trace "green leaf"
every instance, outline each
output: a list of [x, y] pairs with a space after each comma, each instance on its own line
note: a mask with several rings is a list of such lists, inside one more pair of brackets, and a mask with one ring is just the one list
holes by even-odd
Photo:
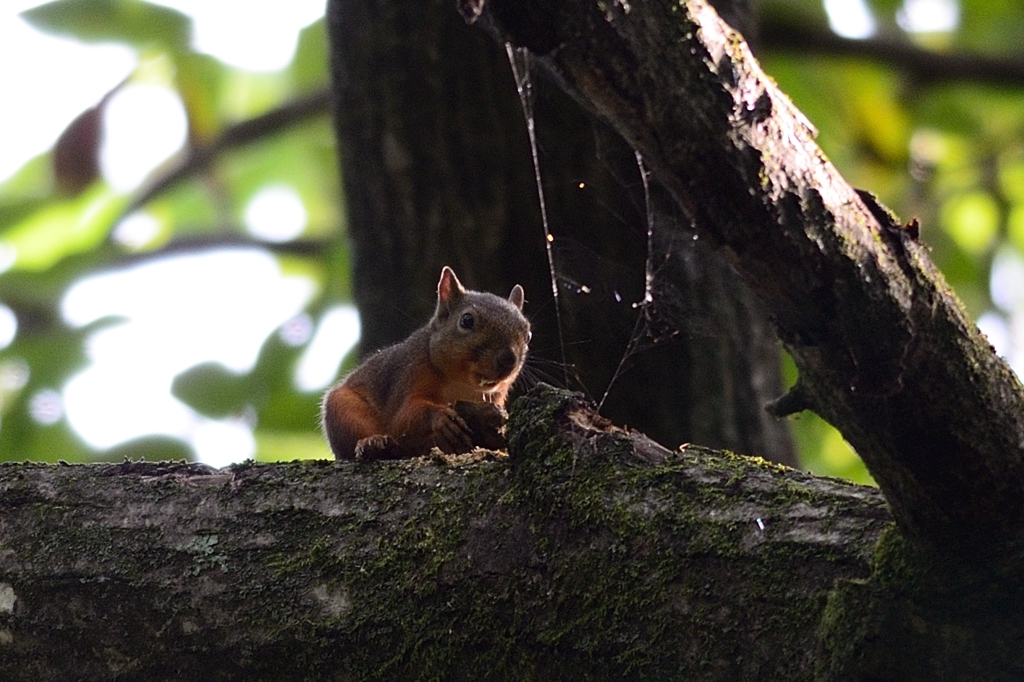
[[190, 131], [195, 141], [202, 143], [211, 139], [222, 129], [223, 122], [220, 110], [220, 97], [225, 84], [231, 77], [231, 73], [225, 65], [209, 55], [189, 53], [177, 58], [176, 65], [175, 79], [181, 99], [188, 113]]
[[873, 15], [877, 18], [883, 20], [887, 23], [894, 23], [894, 18], [897, 11], [903, 4], [903, 0], [871, 0], [868, 4], [873, 11]]
[[1014, 154], [1012, 160], [1005, 158], [999, 169], [999, 184], [1002, 195], [1008, 200], [1016, 204], [1024, 203], [1024, 159]]
[[81, 328], [72, 329], [53, 321], [19, 332], [13, 344], [0, 353], [0, 373], [6, 382], [11, 382], [11, 371], [25, 372], [24, 385], [9, 388], [0, 394], [0, 461], [23, 460], [55, 461], [59, 459], [70, 461], [89, 461], [95, 457], [95, 451], [87, 447], [71, 429], [65, 418], [52, 425], [40, 425], [31, 415], [31, 400], [43, 390], [59, 390], [70, 375], [84, 367], [87, 361], [84, 350], [84, 341], [96, 331], [116, 323], [116, 318], [103, 318]]
[[202, 178], [192, 178], [181, 183], [147, 204], [145, 212], [159, 221], [161, 228], [153, 242], [144, 246], [144, 250], [159, 247], [175, 238], [180, 238], [195, 235], [205, 235], [218, 231], [217, 208], [208, 183], [204, 183]]
[[[40, 199], [49, 194], [53, 187], [52, 167], [53, 161], [51, 152], [47, 151], [34, 157], [28, 161], [13, 175], [0, 185], [0, 199], [5, 205], [8, 201], [20, 199]], [[1, 215], [0, 224], [9, 224]]]
[[55, 463], [61, 461], [80, 463], [95, 461], [96, 451], [88, 447], [67, 424], [66, 420], [62, 420], [56, 424], [48, 426], [39, 426], [25, 412], [19, 417], [6, 419], [0, 432], [0, 461], [38, 461]]
[[42, 207], [0, 234], [0, 253], [14, 254], [13, 269], [38, 271], [51, 267], [66, 256], [90, 250], [102, 243], [112, 224], [126, 203], [126, 197], [116, 194], [106, 186], [97, 185], [70, 200], [58, 201]]
[[1019, 252], [1024, 253], [1024, 204], [1016, 204], [1011, 208], [1007, 222], [1007, 231], [1010, 242]]
[[221, 115], [227, 120], [238, 121], [260, 115], [275, 107], [288, 96], [290, 88], [287, 75], [282, 72], [263, 72], [259, 73], [236, 71], [231, 71], [230, 76], [224, 79], [218, 90], [218, 105]]
[[197, 411], [212, 418], [218, 419], [241, 413], [253, 400], [253, 391], [249, 377], [232, 372], [217, 362], [207, 362], [193, 367], [176, 376], [172, 384], [172, 394]]
[[822, 2], [809, 2], [805, 0], [763, 0], [758, 6], [758, 13], [764, 16], [772, 16], [785, 21], [812, 26], [827, 26], [827, 16]]
[[989, 193], [982, 191], [973, 191], [952, 197], [944, 203], [940, 214], [943, 227], [962, 250], [973, 255], [979, 255], [989, 250], [998, 232], [1000, 217], [1000, 210], [995, 200]]
[[326, 25], [325, 20], [321, 18], [300, 31], [294, 59], [288, 69], [294, 83], [300, 91], [309, 91], [321, 88], [329, 82], [329, 73], [328, 69], [329, 59]]
[[323, 436], [316, 430], [312, 428], [304, 432], [276, 431], [266, 431], [260, 430], [255, 433], [256, 447], [255, 460], [268, 462], [281, 461], [290, 461], [298, 459], [333, 459], [333, 455]]
[[251, 375], [254, 398], [252, 402], [258, 410], [260, 429], [264, 431], [291, 431], [315, 433], [319, 409], [319, 395], [299, 394], [294, 387], [295, 368], [303, 347], [295, 347], [284, 343], [278, 333], [273, 333], [264, 342]]
[[875, 483], [863, 462], [838, 431], [815, 414], [808, 411], [802, 413], [791, 421], [794, 436], [801, 454], [801, 465], [815, 474], [841, 477], [859, 483], [871, 485]]
[[190, 446], [181, 440], [167, 436], [152, 435], [137, 438], [110, 448], [103, 452], [102, 459], [106, 461], [119, 462], [126, 460], [166, 461], [171, 460], [194, 460], [194, 454]]
[[1017, 52], [1024, 39], [1024, 5], [1017, 0], [959, 0], [961, 8], [961, 20], [957, 35], [958, 46], [962, 49], [981, 51], [990, 54], [1006, 51], [1012, 53]]
[[87, 43], [114, 42], [127, 44], [141, 49], [157, 45], [173, 52], [183, 52], [187, 50], [191, 39], [191, 18], [175, 10], [135, 0], [57, 0], [22, 12], [20, 16], [33, 26], [45, 32], [77, 39]]
[[[299, 434], [318, 434], [317, 423], [320, 395], [301, 394], [294, 389], [295, 364], [303, 348], [286, 345], [275, 332], [266, 339], [252, 371], [243, 375], [233, 373], [220, 364], [211, 362], [195, 366], [178, 375], [172, 385], [172, 393], [195, 410], [212, 418], [222, 418], [240, 413], [251, 408], [257, 411], [260, 432], [263, 436], [286, 433]], [[284, 458], [293, 459], [300, 455], [292, 455]]]
[[337, 234], [337, 227], [341, 220], [338, 203], [340, 181], [336, 172], [335, 151], [326, 115], [284, 132], [259, 144], [235, 150], [220, 160], [218, 166], [222, 179], [231, 190], [236, 218], [240, 222], [249, 201], [256, 192], [269, 185], [281, 184], [295, 189], [301, 197], [308, 216], [306, 235]]

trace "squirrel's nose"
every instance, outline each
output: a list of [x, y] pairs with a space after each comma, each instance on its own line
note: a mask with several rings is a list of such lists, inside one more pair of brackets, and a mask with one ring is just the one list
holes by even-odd
[[503, 376], [508, 374], [516, 366], [518, 359], [512, 348], [506, 346], [498, 355], [495, 360], [495, 364], [496, 368]]

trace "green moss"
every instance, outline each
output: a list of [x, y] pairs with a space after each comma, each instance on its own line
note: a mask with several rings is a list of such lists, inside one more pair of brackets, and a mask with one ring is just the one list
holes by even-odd
[[859, 662], [863, 655], [864, 643], [872, 631], [869, 619], [865, 617], [873, 602], [874, 592], [865, 580], [839, 581], [829, 595], [820, 619], [819, 636], [822, 652], [817, 661], [816, 679], [823, 680], [855, 679], [853, 672], [859, 668]]
[[[901, 534], [895, 524], [890, 524], [879, 537], [872, 563], [872, 573], [868, 579], [839, 580], [830, 594], [820, 622], [819, 635], [822, 651], [818, 661], [818, 678], [824, 681], [859, 679], [863, 677], [908, 680], [962, 679], [956, 669], [964, 662], [964, 625], [956, 615], [952, 618], [940, 595], [950, 576], [935, 572], [933, 567]], [[980, 593], [972, 589], [970, 593], [971, 611], [982, 612], [987, 608]], [[1002, 613], [1005, 604], [1000, 604], [995, 610]], [[953, 613], [961, 608], [954, 604]]]
[[[725, 486], [688, 485], [684, 476], [693, 465], [694, 452], [669, 458], [663, 465], [624, 465], [633, 455], [633, 443], [624, 432], [609, 432], [591, 447], [559, 439], [550, 425], [564, 422], [568, 413], [580, 403], [576, 396], [550, 391], [546, 399], [515, 404], [510, 431], [513, 487], [503, 498], [523, 504], [531, 523], [533, 550], [552, 577], [542, 587], [557, 598], [555, 616], [530, 628], [538, 644], [558, 654], [559, 662], [545, 661], [566, 676], [595, 675], [589, 661], [615, 661], [606, 674], [609, 679], [677, 678], [682, 660], [664, 653], [685, 648], [686, 669], [719, 673], [720, 662], [704, 661], [690, 650], [694, 644], [679, 641], [680, 631], [703, 633], [709, 652], [734, 635], [716, 603], [722, 592], [733, 588], [689, 567], [712, 556], [737, 563], [742, 573], [731, 580], [754, 586], [750, 597], [773, 606], [775, 613], [761, 628], [779, 628], [773, 632], [813, 632], [818, 612], [792, 600], [787, 572], [810, 556], [794, 558], [795, 546], [777, 543], [755, 563], [743, 564], [749, 556], [739, 539], [750, 532], [754, 520], [725, 519], [716, 525], [707, 523], [708, 508], [729, 508], [730, 487], [741, 484], [754, 468], [781, 476], [791, 472], [762, 460], [700, 451], [708, 466], [724, 478]], [[813, 502], [813, 494], [795, 485], [770, 505], [781, 509], [792, 504], [794, 496]], [[680, 486], [693, 489], [693, 496], [680, 495]], [[681, 621], [679, 604], [687, 604], [685, 620]], [[512, 631], [507, 631], [510, 641], [522, 644]], [[519, 680], [532, 676], [519, 667]], [[556, 535], [537, 535], [540, 528]], [[744, 659], [753, 666], [749, 651]], [[527, 577], [516, 584], [529, 584]]]
[[[512, 406], [510, 458], [458, 467], [419, 462], [240, 464], [229, 484], [194, 499], [229, 499], [244, 513], [219, 520], [216, 528], [192, 524], [179, 542], [144, 531], [78, 530], [36, 540], [96, 553], [104, 543], [128, 548], [138, 564], [119, 567], [119, 579], [131, 580], [153, 565], [176, 579], [201, 581], [228, 603], [245, 603], [245, 608], [229, 614], [242, 632], [263, 634], [282, 660], [301, 661], [307, 670], [355, 679], [490, 680], [585, 679], [601, 680], [764, 679], [764, 661], [779, 659], [775, 649], [798, 653], [813, 645], [816, 620], [825, 603], [794, 598], [791, 570], [805, 565], [812, 575], [844, 560], [811, 554], [804, 543], [762, 542], [774, 518], [800, 501], [819, 502], [812, 487], [783, 483], [799, 475], [759, 459], [692, 448], [654, 465], [637, 457], [634, 437], [587, 416], [578, 396], [548, 389]], [[187, 638], [187, 624], [203, 617], [192, 602], [167, 598], [166, 632]], [[807, 679], [804, 662], [799, 657], [776, 664], [775, 679]], [[166, 487], [169, 496], [180, 482], [124, 480], [140, 494]], [[350, 473], [354, 484], [336, 494], [329, 484]], [[59, 527], [62, 509], [48, 507], [48, 524]], [[257, 635], [239, 645], [238, 657], [262, 641]], [[305, 509], [296, 504], [326, 497], [330, 504]], [[317, 494], [288, 496], [309, 485]]]
[[916, 591], [922, 582], [926, 568], [921, 559], [893, 523], [880, 536], [876, 548], [872, 567], [873, 571], [872, 578], [879, 585], [887, 589], [905, 591]]

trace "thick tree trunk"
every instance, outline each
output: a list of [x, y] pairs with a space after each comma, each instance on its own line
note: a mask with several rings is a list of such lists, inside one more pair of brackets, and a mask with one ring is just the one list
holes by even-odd
[[595, 679], [810, 680], [816, 664], [818, 623], [835, 580], [867, 577], [873, 544], [891, 521], [878, 490], [809, 476], [758, 460], [694, 448], [673, 454], [642, 436], [608, 427], [573, 396], [545, 389], [519, 401], [512, 416], [510, 457], [468, 464], [424, 460], [366, 464], [322, 462], [236, 466], [220, 472], [189, 464], [134, 463], [78, 466], [14, 465], [0, 466], [0, 548], [0, 679], [14, 681], [242, 679], [292, 680], [413, 679], [480, 680]]
[[[690, 226], [656, 186], [649, 207], [633, 150], [614, 131], [590, 117], [566, 95], [533, 73], [535, 121], [560, 299], [556, 309], [526, 125], [505, 49], [460, 20], [452, 0], [332, 0], [328, 7], [336, 98], [335, 109], [354, 258], [354, 284], [363, 324], [362, 350], [370, 351], [401, 339], [430, 316], [440, 266], [450, 264], [470, 287], [503, 293], [519, 282], [527, 289], [527, 312], [535, 327], [530, 374], [582, 388], [598, 400], [610, 386], [603, 412], [619, 423], [628, 423], [666, 444], [693, 442], [796, 463], [786, 426], [764, 413], [763, 406], [781, 393], [779, 351], [763, 308], [739, 280], [731, 266], [705, 245], [676, 235]], [[645, 305], [645, 274], [654, 273], [652, 300]], [[650, 219], [658, 233], [650, 253], [646, 234]]]

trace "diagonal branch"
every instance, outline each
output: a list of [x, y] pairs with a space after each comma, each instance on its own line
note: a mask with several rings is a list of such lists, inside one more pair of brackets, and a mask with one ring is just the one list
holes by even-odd
[[974, 326], [910, 229], [904, 229], [869, 195], [851, 189], [813, 141], [815, 130], [759, 67], [743, 40], [702, 0], [682, 2], [608, 3], [604, 9], [582, 0], [548, 3], [493, 0], [486, 11], [502, 35], [543, 55], [539, 62], [575, 97], [615, 127], [640, 152], [656, 178], [694, 222], [700, 236], [720, 249], [766, 304], [801, 374], [801, 398], [837, 427], [862, 456], [889, 501], [902, 530], [913, 542], [942, 556], [1008, 556], [1024, 545], [1024, 398], [1020, 383]]

